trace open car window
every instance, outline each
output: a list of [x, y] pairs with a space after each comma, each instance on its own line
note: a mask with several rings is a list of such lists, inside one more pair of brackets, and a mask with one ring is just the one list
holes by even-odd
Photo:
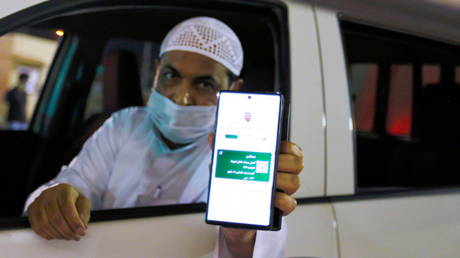
[[0, 61], [2, 65], [0, 69], [0, 108], [0, 130], [27, 130], [31, 121], [45, 80], [53, 59], [56, 53], [60, 38], [60, 31], [56, 31], [51, 29], [24, 29], [12, 31], [0, 37], [1, 55]]
[[[57, 5], [46, 13], [40, 6], [36, 7], [45, 13], [16, 29], [31, 31], [50, 31], [55, 39], [54, 52], [48, 64], [49, 71], [42, 76], [42, 87], [37, 94], [37, 106], [30, 116], [34, 118], [21, 137], [21, 146], [11, 140], [4, 146], [5, 152], [14, 147], [16, 152], [2, 157], [3, 168], [17, 171], [17, 164], [21, 162], [20, 171], [14, 175], [3, 175], [14, 187], [2, 189], [4, 198], [8, 205], [0, 217], [21, 216], [26, 197], [37, 187], [55, 177], [63, 166], [69, 163], [80, 151], [84, 143], [103, 123], [112, 114], [127, 107], [144, 106], [150, 94], [153, 78], [153, 72], [160, 45], [166, 33], [177, 23], [187, 18], [197, 16], [213, 16], [228, 24], [240, 38], [245, 54], [243, 70], [244, 90], [253, 91], [279, 91], [284, 94], [287, 107], [289, 103], [289, 69], [286, 8], [283, 4], [273, 1], [256, 1], [252, 2], [228, 1], [211, 2], [203, 1], [192, 2], [187, 1], [148, 3], [132, 6], [129, 1], [117, 1], [108, 6], [102, 1], [94, 1], [90, 4], [77, 1], [70, 6], [65, 4], [60, 11]], [[203, 211], [202, 204], [185, 204], [174, 206], [167, 204], [160, 207], [105, 211], [92, 215], [93, 219], [103, 220], [107, 219]], [[284, 126], [286, 139], [287, 118]], [[0, 138], [8, 138], [0, 132]], [[20, 155], [22, 150], [27, 150], [24, 155]]]

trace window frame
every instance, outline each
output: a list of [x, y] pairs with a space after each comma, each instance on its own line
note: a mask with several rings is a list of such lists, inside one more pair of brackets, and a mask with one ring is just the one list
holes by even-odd
[[[353, 129], [353, 142], [355, 189], [353, 195], [335, 196], [331, 198], [335, 201], [342, 201], [381, 198], [389, 198], [396, 197], [453, 193], [458, 193], [460, 190], [460, 183], [453, 185], [431, 186], [398, 187], [390, 186], [383, 186], [378, 189], [364, 189], [358, 185], [358, 161], [357, 144], [358, 132], [355, 125]], [[353, 26], [364, 28], [365, 33], [378, 32], [374, 34], [365, 34], [367, 35], [381, 37], [387, 35], [398, 35], [400, 38], [388, 37], [394, 40], [409, 40], [411, 43], [416, 42], [420, 42], [426, 46], [443, 46], [454, 49], [460, 50], [460, 44], [456, 45], [452, 43], [419, 35], [416, 35], [386, 27], [378, 24], [364, 22], [341, 14], [337, 15], [340, 26], [346, 65], [349, 90], [349, 100], [353, 106], [352, 94], [351, 90], [350, 65], [360, 63], [373, 63], [379, 65], [375, 60], [361, 60], [355, 63], [351, 63], [349, 55], [346, 50], [346, 42], [345, 38], [344, 25]], [[413, 76], [414, 84], [422, 80], [422, 74], [416, 71], [416, 65], [421, 69], [424, 64], [439, 63], [430, 59], [423, 62], [417, 61], [412, 63], [414, 66]], [[411, 120], [412, 128], [409, 135], [416, 135], [417, 132], [413, 125], [415, 119], [419, 119], [420, 113], [414, 115], [416, 99], [414, 97], [415, 93], [412, 93], [412, 113]], [[378, 114], [378, 103], [376, 103], [375, 108], [374, 127], [369, 133], [380, 133], [375, 130], [375, 125]], [[390, 64], [387, 60], [384, 64], [389, 67], [391, 65], [407, 63], [407, 60], [403, 61], [397, 60]], [[386, 137], [399, 138], [405, 138], [400, 136], [390, 134], [386, 131]], [[351, 112], [351, 117], [354, 124], [356, 124], [355, 112]], [[386, 130], [388, 116], [385, 111], [385, 117], [384, 130]], [[379, 78], [377, 78], [377, 93], [382, 83], [379, 82]], [[389, 103], [389, 97], [384, 108], [388, 111]], [[389, 83], [386, 87], [389, 96], [390, 87]], [[377, 94], [375, 102], [378, 102], [379, 95]], [[416, 79], [417, 73], [421, 77]], [[381, 73], [379, 68], [378, 75]], [[444, 65], [438, 64], [442, 67]]]

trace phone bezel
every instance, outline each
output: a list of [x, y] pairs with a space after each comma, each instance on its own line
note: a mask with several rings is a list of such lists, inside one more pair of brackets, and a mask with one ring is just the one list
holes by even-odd
[[[277, 169], [278, 165], [279, 149], [281, 138], [282, 125], [284, 106], [284, 98], [282, 94], [278, 92], [263, 92], [237, 91], [223, 90], [219, 91], [215, 122], [214, 135], [216, 135], [217, 125], [219, 121], [218, 118], [220, 102], [220, 97], [222, 93], [239, 94], [262, 95], [274, 95], [280, 98], [276, 144], [274, 164], [274, 170], [272, 184], [271, 198], [270, 221], [269, 225], [261, 225], [253, 224], [237, 223], [221, 221], [211, 220], [208, 219], [208, 211], [209, 205], [206, 206], [205, 222], [208, 224], [225, 226], [226, 227], [241, 228], [263, 230], [280, 230], [280, 225], [277, 225], [277, 219], [275, 215], [276, 213], [274, 205], [276, 189]], [[213, 174], [212, 169], [214, 161], [214, 153], [216, 150], [215, 146], [215, 142], [216, 136], [213, 140], [211, 161], [210, 170], [210, 176], [209, 180], [208, 189], [207, 203], [209, 203], [210, 193], [211, 193], [210, 189], [211, 187]]]

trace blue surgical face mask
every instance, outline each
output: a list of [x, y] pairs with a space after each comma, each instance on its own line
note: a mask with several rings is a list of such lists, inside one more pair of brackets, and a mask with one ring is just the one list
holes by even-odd
[[211, 132], [214, 126], [216, 109], [216, 106], [186, 106], [178, 105], [166, 97], [159, 93], [154, 89], [151, 94], [147, 104], [147, 108], [155, 125], [163, 135], [165, 137], [172, 142], [180, 144], [187, 144], [195, 141], [199, 138]]

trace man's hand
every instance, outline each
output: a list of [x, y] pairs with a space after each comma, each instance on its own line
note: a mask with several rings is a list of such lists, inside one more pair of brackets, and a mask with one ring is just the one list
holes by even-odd
[[[278, 168], [276, 188], [283, 192], [276, 192], [275, 199], [275, 207], [281, 210], [285, 216], [291, 213], [296, 208], [297, 204], [296, 200], [291, 195], [297, 191], [300, 186], [300, 179], [299, 175], [304, 167], [303, 156], [303, 152], [300, 147], [293, 143], [283, 141], [280, 145], [280, 152], [278, 160]], [[256, 236], [256, 231], [252, 230], [229, 228], [222, 227], [222, 231], [229, 250], [235, 257], [252, 257], [253, 250]], [[210, 145], [212, 146], [214, 135], [210, 134], [208, 138]]]
[[28, 208], [28, 216], [32, 229], [40, 236], [48, 240], [55, 239], [78, 240], [85, 235], [90, 216], [91, 201], [83, 195], [76, 189], [70, 185], [66, 184], [60, 184], [43, 191], [41, 194]]
[[300, 179], [299, 175], [304, 166], [303, 159], [303, 152], [299, 146], [291, 142], [281, 142], [280, 147], [280, 152], [278, 162], [278, 168], [276, 188], [283, 192], [276, 192], [275, 201], [275, 206], [281, 210], [284, 215], [288, 215], [296, 208], [297, 204], [296, 200], [291, 195], [297, 191], [300, 186]]

